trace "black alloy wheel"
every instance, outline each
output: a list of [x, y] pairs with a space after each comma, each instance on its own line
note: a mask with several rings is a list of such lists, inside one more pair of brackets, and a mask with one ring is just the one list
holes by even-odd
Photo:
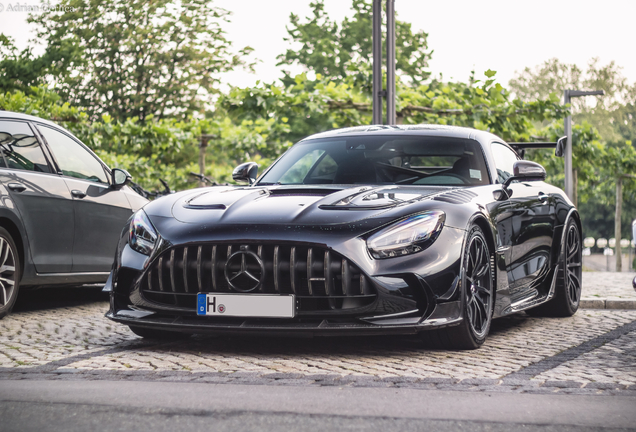
[[574, 313], [578, 308], [581, 296], [582, 288], [582, 254], [581, 241], [578, 229], [575, 223], [571, 222], [568, 226], [566, 235], [564, 263], [565, 275], [564, 283], [566, 287], [570, 310]]
[[475, 349], [480, 347], [485, 341], [491, 326], [494, 303], [494, 284], [490, 250], [482, 230], [475, 225], [469, 232], [461, 270], [462, 275], [463, 319], [459, 325], [442, 329], [422, 332], [421, 336], [425, 343], [430, 346], [448, 349]]
[[468, 248], [468, 262], [465, 268], [465, 279], [466, 283], [465, 294], [465, 305], [467, 312], [468, 322], [475, 337], [480, 340], [485, 338], [489, 330], [492, 317], [492, 273], [491, 269], [490, 256], [486, 242], [480, 231], [479, 235], [472, 236]]
[[9, 232], [0, 227], [0, 318], [2, 318], [10, 313], [16, 301], [19, 289], [20, 271], [20, 262], [16, 246]]
[[582, 241], [579, 229], [575, 221], [570, 219], [565, 228], [565, 233], [561, 256], [558, 265], [559, 267], [556, 281], [555, 294], [553, 299], [537, 307], [526, 311], [529, 315], [534, 316], [568, 317], [574, 315], [579, 307], [582, 289]]

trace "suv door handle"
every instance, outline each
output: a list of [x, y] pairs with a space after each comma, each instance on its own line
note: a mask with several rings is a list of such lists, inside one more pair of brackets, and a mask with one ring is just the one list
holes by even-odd
[[79, 190], [72, 190], [71, 193], [73, 197], [80, 198], [80, 199], [85, 197], [86, 195], [85, 193]]
[[26, 190], [27, 189], [26, 186], [23, 185], [19, 183], [9, 183], [8, 186], [9, 189], [16, 192], [22, 192]]
[[538, 195], [538, 200], [543, 203], [546, 203], [549, 197], [549, 196], [541, 192]]

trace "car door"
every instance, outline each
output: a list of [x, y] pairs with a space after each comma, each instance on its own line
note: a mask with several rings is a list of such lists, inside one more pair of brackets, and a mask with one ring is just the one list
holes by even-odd
[[[513, 181], [509, 187], [509, 198], [512, 227], [512, 243], [510, 260], [511, 284], [510, 288], [512, 302], [520, 301], [533, 297], [537, 294], [536, 287], [550, 268], [550, 254], [552, 243], [554, 227], [554, 199], [544, 192], [545, 182], [519, 182]], [[518, 158], [515, 152], [503, 144], [494, 142], [491, 147], [498, 173], [498, 181], [502, 183], [513, 174], [513, 164]]]
[[111, 188], [109, 175], [101, 161], [82, 144], [60, 130], [44, 125], [37, 125], [38, 129], [43, 136], [55, 159], [73, 199], [75, 219], [75, 233], [73, 245], [73, 272], [107, 272], [111, 269], [118, 240], [125, 223], [132, 213], [130, 205], [123, 191]]
[[3, 200], [3, 205], [15, 205], [21, 217], [28, 239], [31, 258], [38, 273], [63, 273], [71, 271], [75, 220], [72, 197], [66, 184], [53, 168], [28, 122], [8, 120], [0, 120], [0, 141], [1, 155], [0, 182], [7, 190], [10, 200]]

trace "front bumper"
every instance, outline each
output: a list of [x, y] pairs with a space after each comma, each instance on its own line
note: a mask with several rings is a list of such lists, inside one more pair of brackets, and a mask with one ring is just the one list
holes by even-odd
[[107, 318], [124, 325], [177, 332], [197, 334], [226, 335], [265, 335], [310, 337], [317, 336], [326, 336], [408, 334], [414, 334], [435, 328], [457, 325], [461, 323], [461, 301], [454, 301], [439, 304], [428, 318], [422, 321], [387, 317], [376, 322], [332, 320], [328, 319], [290, 320], [255, 319], [227, 319], [221, 320], [208, 317], [168, 315], [131, 309], [121, 309], [116, 312], [110, 311], [106, 314]]
[[[459, 298], [460, 262], [464, 231], [447, 227], [435, 243], [420, 253], [394, 259], [374, 260], [369, 257], [364, 242], [357, 239], [331, 244], [327, 241], [309, 247], [321, 248], [350, 262], [367, 282], [375, 295], [373, 302], [350, 309], [324, 310], [298, 310], [296, 317], [283, 319], [251, 319], [211, 316], [196, 316], [196, 309], [177, 304], [171, 305], [155, 303], [148, 295], [149, 288], [159, 285], [153, 281], [149, 284], [147, 274], [156, 270], [159, 257], [170, 256], [172, 249], [177, 251], [168, 262], [186, 262], [190, 256], [178, 251], [184, 245], [170, 245], [151, 257], [144, 256], [132, 250], [122, 237], [114, 268], [105, 289], [111, 296], [111, 307], [106, 317], [125, 325], [188, 333], [229, 334], [265, 334], [319, 336], [338, 335], [414, 334], [427, 329], [460, 324], [462, 313]], [[193, 292], [204, 292], [200, 277], [197, 290], [195, 279], [184, 278], [179, 266], [166, 265], [167, 270], [173, 269], [172, 285], [183, 279], [185, 286], [195, 287]], [[172, 279], [165, 275], [163, 290]], [[203, 267], [191, 268], [193, 277]], [[273, 239], [259, 239], [259, 243], [268, 243]], [[194, 244], [191, 250], [197, 250], [198, 246]]]

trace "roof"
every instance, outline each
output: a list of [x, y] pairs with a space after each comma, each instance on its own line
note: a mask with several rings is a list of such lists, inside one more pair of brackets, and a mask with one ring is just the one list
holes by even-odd
[[443, 136], [459, 138], [467, 138], [487, 140], [494, 138], [501, 139], [492, 133], [471, 128], [456, 126], [425, 124], [417, 125], [397, 125], [393, 126], [383, 125], [376, 125], [360, 126], [338, 129], [319, 133], [306, 137], [301, 141], [324, 138], [348, 136], [357, 136], [370, 134], [379, 136], [388, 134], [392, 135], [395, 134], [411, 136]]
[[0, 119], [8, 119], [8, 118], [12, 119], [28, 121], [35, 121], [46, 124], [57, 126], [59, 127], [59, 125], [53, 122], [34, 116], [15, 112], [0, 110]]

